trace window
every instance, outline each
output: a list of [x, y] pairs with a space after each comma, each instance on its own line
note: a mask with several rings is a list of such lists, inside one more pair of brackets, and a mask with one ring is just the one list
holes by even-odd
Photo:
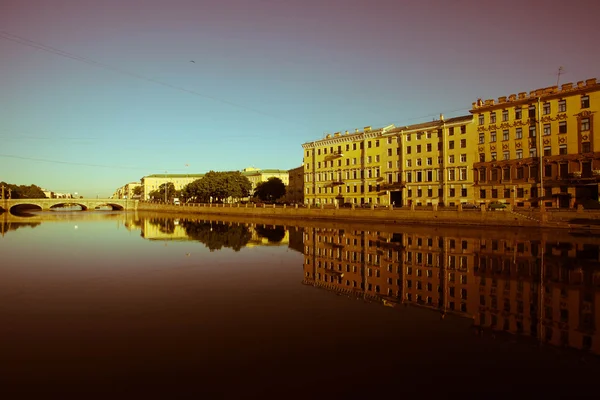
[[486, 180], [486, 175], [487, 173], [486, 168], [481, 168], [479, 171], [479, 181], [485, 182]]
[[521, 107], [517, 107], [516, 109], [515, 107], [515, 119], [519, 120], [522, 119], [522, 109]]
[[581, 108], [588, 108], [590, 107], [589, 96], [587, 95], [583, 95], [581, 98]]
[[426, 160], [427, 165], [431, 166], [432, 164], [432, 158], [430, 157], [429, 156]]
[[545, 165], [544, 168], [544, 176], [547, 177], [551, 177], [552, 175], [552, 165]]
[[590, 153], [591, 151], [591, 147], [590, 142], [583, 142], [582, 145], [582, 153]]
[[581, 120], [581, 131], [589, 131], [590, 129], [590, 122], [589, 118], [584, 118], [582, 119]]
[[480, 133], [479, 136], [479, 144], [484, 144], [485, 142], [485, 135], [484, 133]]
[[392, 149], [390, 148], [388, 149], [387, 150], [387, 154], [388, 156], [392, 156]]
[[551, 110], [550, 104], [551, 103], [547, 102], [543, 104], [543, 108], [542, 111], [544, 115], [546, 115], [550, 114]]
[[426, 147], [426, 151], [429, 152], [433, 151], [432, 150], [432, 145], [431, 143], [427, 143]]
[[495, 152], [493, 152], [492, 151], [491, 156], [492, 161], [496, 161], [497, 157], [497, 153]]
[[518, 159], [522, 159], [523, 157], [523, 151], [522, 149], [518, 149], [517, 151], [516, 149], [516, 158]]
[[551, 134], [551, 125], [549, 124], [544, 124], [543, 129], [543, 135], [546, 136]]
[[502, 121], [504, 122], [508, 121], [508, 110], [504, 109], [502, 112]]
[[566, 144], [563, 144], [559, 145], [559, 154], [562, 155], [566, 155], [567, 153], [567, 146]]
[[508, 141], [509, 139], [509, 130], [503, 130], [503, 141]]
[[454, 181], [455, 179], [455, 169], [453, 168], [449, 168], [448, 171], [448, 180], [450, 181]]
[[429, 139], [431, 139], [432, 135], [431, 131], [428, 131], [426, 134], [426, 138]]
[[494, 198], [498, 198], [498, 189], [492, 189], [491, 193], [491, 197]]
[[529, 157], [537, 157], [537, 149], [535, 148], [530, 148], [529, 153]]
[[479, 156], [479, 162], [485, 162], [485, 153], [480, 153]]
[[411, 146], [407, 146], [406, 150], [407, 154], [411, 154]]
[[367, 156], [367, 163], [371, 163], [372, 161], [372, 156]]
[[454, 127], [449, 127], [448, 135], [451, 136], [455, 135], [454, 134]]
[[465, 163], [467, 160], [467, 155], [465, 154], [461, 154], [460, 157], [460, 161], [461, 163]]
[[508, 151], [503, 151], [503, 160], [509, 160], [510, 158], [510, 152]]
[[463, 167], [462, 167], [458, 169], [459, 171], [459, 180], [463, 181], [466, 180], [467, 180], [467, 168]]
[[462, 148], [466, 148], [466, 139], [461, 139], [460, 143], [460, 147]]
[[566, 121], [560, 121], [559, 124], [559, 134], [566, 134], [567, 132], [567, 125]]
[[[516, 179], [523, 179], [524, 175], [524, 168], [522, 167], [518, 167], [516, 171]], [[523, 197], [522, 193], [521, 195], [517, 197]], [[521, 151], [522, 154], [522, 150], [518, 150]], [[522, 188], [521, 191], [523, 190]]]
[[421, 145], [417, 145], [416, 150], [417, 153], [421, 153]]
[[521, 139], [522, 137], [522, 128], [516, 128], [516, 136], [515, 134], [516, 139]]
[[406, 162], [406, 166], [408, 167], [412, 167], [412, 161], [411, 159], [407, 159]]
[[558, 105], [558, 112], [566, 112], [566, 100], [559, 100]]
[[484, 189], [480, 189], [480, 197], [481, 199], [485, 199], [486, 197], [486, 190]]
[[531, 119], [535, 119], [536, 115], [535, 116], [536, 112], [535, 105], [530, 105], [528, 109], [528, 117]]
[[466, 134], [466, 125], [462, 125], [460, 128], [461, 132], [461, 134]]
[[455, 156], [453, 155], [449, 155], [448, 159], [450, 164], [453, 164], [455, 160]]
[[498, 179], [498, 169], [494, 168], [492, 169], [491, 170], [491, 180], [493, 181], [497, 181]]
[[375, 147], [379, 147], [380, 145], [380, 144], [379, 140], [376, 140], [375, 143]]
[[367, 142], [367, 147], [370, 148], [372, 148], [372, 142], [370, 141]]
[[406, 141], [411, 141], [411, 136], [412, 135], [408, 134], [406, 136]]
[[503, 179], [509, 180], [511, 177], [511, 172], [510, 168], [504, 168], [503, 171]]
[[536, 136], [536, 129], [535, 125], [531, 125], [529, 128], [529, 137], [531, 138], [535, 138]]
[[390, 169], [392, 168], [392, 161], [388, 161], [387, 164], [387, 168]]
[[483, 125], [485, 123], [485, 119], [483, 114], [480, 114], [479, 117], [479, 125]]
[[380, 155], [376, 155], [375, 158], [375, 162], [380, 162]]
[[544, 153], [543, 151], [544, 156], [551, 156], [551, 147], [549, 146], [545, 146], [544, 149]]
[[356, 150], [357, 148], [357, 147], [356, 143], [353, 143], [353, 150]]
[[490, 132], [490, 142], [492, 143], [496, 142], [496, 132], [494, 131], [492, 132]]
[[317, 162], [317, 168], [321, 168], [321, 162]]
[[423, 159], [420, 158], [416, 159], [416, 164], [417, 166], [421, 166], [422, 164], [422, 160]]
[[467, 190], [466, 188], [462, 188], [461, 191], [461, 195], [459, 196], [463, 197], [467, 197]]
[[454, 149], [454, 141], [452, 140], [453, 141], [449, 141], [449, 148], [450, 150]]
[[490, 122], [491, 124], [496, 123], [496, 114], [495, 112], [491, 112], [490, 115]]

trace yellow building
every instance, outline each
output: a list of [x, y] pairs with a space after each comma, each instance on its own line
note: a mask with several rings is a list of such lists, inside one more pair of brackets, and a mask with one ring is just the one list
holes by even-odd
[[462, 203], [472, 203], [474, 199], [472, 166], [476, 156], [476, 146], [472, 138], [475, 131], [472, 116], [463, 116], [447, 119], [441, 115], [439, 120], [430, 122], [392, 129], [387, 135], [397, 138], [396, 142], [400, 144], [401, 176], [400, 182], [403, 205], [432, 205], [436, 204], [453, 206]]
[[417, 205], [440, 204], [454, 205], [474, 201], [472, 168], [476, 153], [476, 146], [473, 141], [467, 139], [474, 134], [473, 116], [463, 116], [445, 120], [442, 115], [439, 120], [402, 127], [389, 126], [374, 130], [369, 127], [360, 132], [329, 135], [324, 139], [303, 144], [305, 172], [305, 201], [309, 204], [340, 204], [345, 203], [400, 206], [413, 204]]
[[241, 173], [248, 178], [252, 185], [250, 192], [251, 196], [254, 192], [258, 183], [264, 182], [271, 178], [279, 178], [287, 187], [289, 184], [289, 173], [287, 170], [271, 169], [261, 169], [253, 167], [249, 167], [242, 170]]
[[141, 178], [141, 184], [143, 187], [143, 191], [142, 200], [150, 200], [150, 192], [159, 189], [160, 186], [166, 183], [172, 183], [177, 191], [181, 190], [190, 183], [202, 178], [205, 174], [154, 174]]
[[[384, 128], [373, 130], [369, 127], [365, 127], [363, 131], [357, 131], [352, 134], [338, 132], [332, 135], [328, 134], [325, 139], [303, 144], [305, 173], [305, 191], [304, 195], [306, 204], [340, 204], [344, 203], [365, 204], [390, 204], [390, 196], [383, 188], [385, 174], [389, 172], [396, 175], [397, 180], [399, 171], [399, 157], [395, 152], [397, 147], [392, 138], [384, 138], [382, 134], [395, 127], [391, 125]], [[391, 166], [383, 162], [383, 154], [388, 154], [388, 148], [397, 159]]]
[[135, 198], [134, 193], [135, 188], [140, 186], [143, 185], [139, 182], [130, 182], [123, 186], [118, 188], [113, 195], [112, 198], [119, 199], [131, 198]]
[[[574, 84], [570, 83], [531, 91], [498, 98], [497, 102], [493, 100], [477, 101], [470, 112], [475, 116], [477, 127], [477, 159], [474, 164], [478, 203], [498, 201], [519, 206], [530, 206], [573, 207], [580, 201], [585, 207], [587, 202], [598, 203], [598, 185], [600, 181], [600, 141], [595, 142], [595, 132], [600, 132], [600, 120], [594, 116], [600, 108], [600, 86], [594, 78]], [[543, 189], [539, 183], [543, 179]]]

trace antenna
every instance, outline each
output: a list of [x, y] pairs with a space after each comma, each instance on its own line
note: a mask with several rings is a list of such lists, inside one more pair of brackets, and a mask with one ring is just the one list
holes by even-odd
[[564, 72], [564, 69], [561, 65], [558, 69], [557, 78], [557, 82], [556, 86], [559, 86], [560, 77], [563, 72]]

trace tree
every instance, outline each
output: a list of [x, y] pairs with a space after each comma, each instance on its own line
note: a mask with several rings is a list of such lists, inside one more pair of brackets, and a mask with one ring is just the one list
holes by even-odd
[[[8, 199], [9, 188], [11, 192], [10, 195], [12, 199], [29, 198], [46, 198], [46, 196], [42, 189], [38, 186], [33, 184], [31, 185], [21, 185], [9, 184], [5, 182], [0, 182], [0, 186], [5, 186], [5, 195]], [[1, 191], [0, 194], [1, 197]]]
[[133, 190], [133, 195], [135, 196], [139, 196], [143, 195], [143, 187], [141, 186], [136, 186]]
[[209, 171], [204, 177], [189, 184], [182, 190], [182, 196], [193, 201], [205, 202], [214, 201], [223, 201], [229, 197], [237, 199], [247, 197], [251, 188], [251, 184], [247, 177], [243, 176], [240, 172], [236, 171], [232, 172], [221, 172]]
[[286, 192], [286, 188], [284, 184], [281, 179], [274, 177], [270, 177], [267, 181], [259, 183], [256, 188], [255, 192], [255, 196], [264, 201], [272, 202], [284, 196]]
[[179, 197], [179, 191], [176, 191], [173, 182], [166, 182], [168, 183], [161, 184], [158, 189], [150, 192], [149, 195], [152, 199], [159, 200], [165, 201], [165, 189], [166, 187], [167, 202], [171, 202], [175, 197]]

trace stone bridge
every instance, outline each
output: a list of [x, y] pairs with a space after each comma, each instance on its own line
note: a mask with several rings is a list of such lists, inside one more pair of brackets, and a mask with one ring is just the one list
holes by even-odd
[[48, 211], [53, 207], [64, 205], [77, 205], [81, 206], [83, 211], [91, 210], [92, 211], [101, 206], [110, 206], [114, 210], [136, 210], [138, 205], [138, 200], [118, 199], [98, 199], [72, 198], [74, 199], [67, 198], [41, 199], [0, 199], [0, 210], [9, 211], [14, 207], [23, 205], [36, 206], [30, 208], [36, 208], [42, 211]]

